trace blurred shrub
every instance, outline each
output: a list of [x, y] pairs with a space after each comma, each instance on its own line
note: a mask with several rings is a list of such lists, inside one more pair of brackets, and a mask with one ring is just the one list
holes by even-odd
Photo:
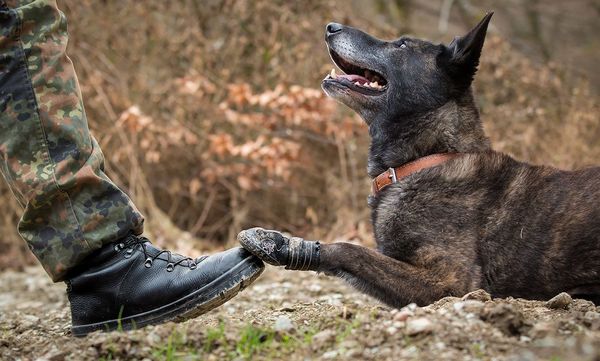
[[592, 93], [586, 79], [571, 78], [569, 74], [565, 74], [557, 64], [551, 63], [544, 65], [536, 64], [516, 53], [507, 43], [496, 37], [492, 37], [487, 43], [483, 55], [483, 63], [478, 75], [476, 88], [486, 130], [491, 137], [495, 149], [512, 154], [518, 158], [536, 163], [545, 163], [568, 169], [597, 165], [600, 154], [600, 129], [599, 106], [597, 94]]
[[[72, 40], [70, 52], [78, 71], [92, 132], [99, 140], [106, 155], [109, 173], [131, 196], [147, 216], [147, 230], [160, 243], [170, 243], [179, 238], [187, 241], [175, 245], [185, 250], [190, 240], [205, 239], [192, 245], [205, 249], [233, 242], [240, 228], [259, 225], [291, 231], [303, 236], [326, 239], [343, 238], [370, 243], [368, 211], [365, 200], [370, 188], [365, 169], [368, 138], [367, 129], [354, 114], [326, 98], [317, 87], [331, 66], [322, 38], [322, 26], [332, 19], [349, 23], [385, 38], [395, 36], [388, 24], [375, 25], [349, 8], [315, 1], [292, 2], [276, 1], [112, 1], [82, 0], [61, 2], [70, 20]], [[485, 126], [497, 149], [513, 154], [519, 159], [570, 168], [594, 164], [600, 156], [600, 126], [597, 101], [582, 79], [569, 79], [556, 64], [542, 65], [531, 63], [499, 38], [491, 37], [486, 45], [476, 87]], [[10, 260], [22, 263], [28, 253], [14, 230], [20, 211], [3, 183], [0, 187], [3, 214], [0, 226], [5, 233], [0, 246], [8, 250], [0, 259], [0, 266]]]

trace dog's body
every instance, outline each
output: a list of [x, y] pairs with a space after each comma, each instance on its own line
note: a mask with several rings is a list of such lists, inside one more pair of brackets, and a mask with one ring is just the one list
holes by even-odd
[[[429, 303], [447, 295], [458, 296], [481, 287], [497, 297], [513, 296], [534, 299], [547, 299], [563, 291], [598, 302], [600, 298], [600, 192], [598, 188], [600, 168], [569, 172], [543, 167], [536, 167], [518, 162], [505, 155], [491, 151], [466, 155], [437, 167], [421, 171], [385, 189], [372, 201], [372, 218], [379, 251], [392, 259], [383, 259], [373, 262], [365, 255], [349, 255], [340, 251], [337, 256], [349, 263], [362, 259], [356, 270], [359, 277], [349, 276], [370, 294], [374, 285], [382, 285], [378, 297], [392, 304], [404, 304], [408, 302]], [[371, 267], [390, 271], [371, 274]], [[406, 273], [399, 261], [412, 267]]]
[[390, 168], [436, 153], [458, 153], [463, 155], [437, 166], [419, 171], [387, 187], [369, 199], [378, 251], [344, 243], [324, 245], [318, 270], [344, 278], [360, 289], [393, 306], [401, 306], [413, 302], [427, 304], [447, 295], [459, 296], [481, 287], [497, 297], [513, 296], [534, 299], [547, 299], [562, 291], [600, 303], [600, 167], [570, 172], [518, 162], [506, 155], [492, 151], [483, 131], [470, 86], [475, 73], [491, 13], [470, 32], [447, 47], [413, 39], [402, 38], [393, 42], [383, 42], [355, 29], [335, 24], [329, 24], [326, 39], [332, 58], [346, 73], [364, 75], [371, 84], [365, 87], [361, 79], [351, 76], [328, 76], [322, 86], [328, 94], [357, 111], [367, 123], [372, 140], [369, 156], [368, 173], [373, 178]]

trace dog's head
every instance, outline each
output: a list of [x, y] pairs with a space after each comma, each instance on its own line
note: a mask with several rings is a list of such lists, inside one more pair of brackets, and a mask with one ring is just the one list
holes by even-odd
[[464, 36], [455, 38], [449, 45], [435, 44], [422, 40], [406, 37], [402, 37], [393, 41], [382, 41], [354, 28], [334, 23], [328, 24], [326, 28], [326, 41], [331, 58], [344, 74], [336, 75], [334, 70], [323, 80], [322, 87], [328, 95], [355, 110], [369, 125], [377, 119], [399, 120], [411, 114], [426, 112], [437, 108], [468, 91], [477, 68], [488, 25], [493, 13], [488, 13], [475, 27]]

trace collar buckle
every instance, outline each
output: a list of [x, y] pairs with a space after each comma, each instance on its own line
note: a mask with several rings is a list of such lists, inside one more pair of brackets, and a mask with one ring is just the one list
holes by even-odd
[[391, 166], [388, 170], [389, 173], [388, 178], [391, 180], [392, 184], [397, 183], [398, 181], [397, 175], [396, 173], [396, 169], [392, 167]]

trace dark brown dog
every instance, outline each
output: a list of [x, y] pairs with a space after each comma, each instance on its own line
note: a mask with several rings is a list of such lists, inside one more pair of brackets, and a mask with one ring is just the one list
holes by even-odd
[[542, 166], [529, 165], [492, 150], [482, 128], [470, 85], [476, 71], [488, 24], [492, 14], [488, 14], [476, 27], [447, 46], [405, 37], [389, 42], [379, 40], [354, 28], [331, 23], [327, 27], [326, 40], [332, 59], [345, 74], [337, 76], [334, 72], [323, 81], [323, 88], [327, 94], [358, 112], [369, 126], [371, 141], [368, 168], [369, 175], [377, 180], [369, 202], [378, 251], [347, 243], [322, 244], [286, 237], [277, 232], [253, 229], [242, 232], [238, 238], [244, 246], [267, 262], [293, 269], [310, 269], [344, 278], [357, 288], [395, 307], [400, 307], [412, 302], [422, 305], [431, 303], [445, 296], [459, 296], [481, 287], [496, 297], [512, 296], [533, 299], [547, 299], [562, 291], [600, 303], [600, 167], [570, 172]]

